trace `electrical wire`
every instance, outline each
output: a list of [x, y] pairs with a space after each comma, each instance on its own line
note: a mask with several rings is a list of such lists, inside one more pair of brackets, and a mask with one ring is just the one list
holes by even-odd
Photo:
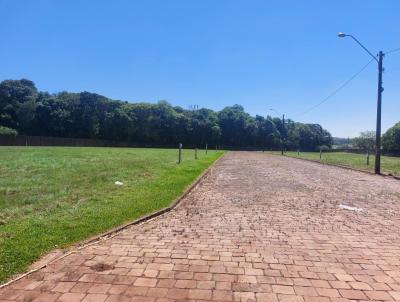
[[400, 51], [400, 47], [398, 48], [396, 48], [389, 51], [385, 52], [385, 55], [390, 54], [395, 52]]
[[354, 74], [346, 81], [331, 93], [321, 101], [315, 105], [311, 107], [305, 111], [294, 116], [301, 116], [308, 113], [321, 105], [337, 94], [340, 91], [344, 88], [353, 80], [365, 70], [375, 59], [371, 59], [368, 63], [364, 65], [361, 69]]

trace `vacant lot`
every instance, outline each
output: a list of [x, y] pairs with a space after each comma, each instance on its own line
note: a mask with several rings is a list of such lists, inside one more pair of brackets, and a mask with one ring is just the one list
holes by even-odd
[[[366, 154], [357, 154], [341, 152], [327, 152], [322, 154], [322, 162], [330, 163], [331, 164], [342, 165], [351, 167], [370, 171], [374, 171], [374, 161], [375, 159], [373, 155], [370, 155], [370, 161], [367, 167]], [[381, 160], [381, 169], [383, 173], [395, 175], [400, 177], [400, 158], [394, 157], [383, 156]], [[292, 157], [299, 157], [307, 159], [315, 160], [320, 161], [320, 156], [319, 152], [300, 152], [299, 156], [297, 152], [290, 151], [285, 154]], [[273, 152], [276, 154], [280, 154], [280, 152]]]
[[[18, 147], [0, 147], [0, 281], [4, 281], [9, 276], [24, 269], [48, 250], [63, 247], [168, 205], [192, 183], [198, 175], [223, 153], [213, 151], [205, 155], [204, 151], [199, 151], [199, 160], [194, 160], [194, 150], [184, 150], [183, 155], [183, 163], [177, 166], [177, 150], [112, 148]], [[115, 185], [115, 181], [123, 182], [122, 186]]]

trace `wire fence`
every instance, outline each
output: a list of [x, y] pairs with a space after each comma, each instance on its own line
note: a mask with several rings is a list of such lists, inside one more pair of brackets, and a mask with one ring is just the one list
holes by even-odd
[[[348, 148], [336, 148], [334, 149], [325, 150], [322, 152], [330, 152], [328, 153], [341, 152], [351, 153], [360, 154], [366, 154], [367, 152], [367, 151], [362, 149]], [[391, 152], [383, 150], [382, 149], [381, 154], [387, 156], [400, 157], [400, 152], [390, 151]], [[375, 153], [375, 150], [370, 150], [369, 153], [372, 157]]]

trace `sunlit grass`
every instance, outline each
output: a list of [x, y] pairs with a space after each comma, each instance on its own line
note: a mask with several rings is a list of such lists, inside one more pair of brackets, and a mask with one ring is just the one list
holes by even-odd
[[[358, 154], [342, 152], [323, 152], [321, 161], [327, 163], [346, 166], [350, 167], [369, 171], [374, 172], [375, 159], [374, 155], [370, 155], [369, 161], [369, 165], [367, 165], [367, 159], [365, 154]], [[381, 169], [383, 173], [395, 175], [400, 177], [400, 158], [395, 157], [381, 156]], [[299, 157], [313, 160], [320, 161], [320, 156], [319, 152], [301, 152], [299, 153], [292, 151], [284, 153], [288, 156], [295, 157]], [[280, 152], [273, 152], [276, 154], [280, 154]]]

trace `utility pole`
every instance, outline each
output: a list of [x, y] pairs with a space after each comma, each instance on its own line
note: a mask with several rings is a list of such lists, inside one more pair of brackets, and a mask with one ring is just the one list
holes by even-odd
[[382, 85], [383, 63], [383, 57], [384, 55], [382, 51], [380, 51], [378, 57], [378, 88], [377, 109], [376, 132], [376, 139], [375, 162], [375, 174], [380, 174], [381, 170], [381, 118], [382, 96], [383, 89]]

